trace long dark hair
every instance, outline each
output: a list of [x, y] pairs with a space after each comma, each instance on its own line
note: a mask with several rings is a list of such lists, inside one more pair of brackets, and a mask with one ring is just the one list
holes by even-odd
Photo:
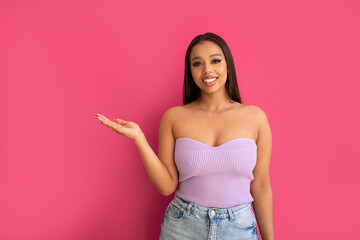
[[200, 97], [200, 88], [196, 85], [191, 73], [190, 64], [190, 53], [193, 47], [197, 44], [202, 41], [212, 41], [221, 47], [226, 59], [228, 73], [227, 76], [226, 87], [226, 91], [230, 99], [242, 103], [241, 100], [238, 88], [236, 73], [233, 58], [230, 50], [227, 44], [224, 39], [217, 35], [208, 31], [207, 33], [196, 36], [190, 43], [186, 52], [185, 61], [185, 72], [183, 90], [183, 101], [184, 105], [193, 101]]

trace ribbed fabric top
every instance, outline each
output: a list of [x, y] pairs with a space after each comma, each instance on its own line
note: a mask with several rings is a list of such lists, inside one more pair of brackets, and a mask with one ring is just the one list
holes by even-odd
[[241, 204], [254, 201], [250, 191], [250, 183], [254, 178], [252, 172], [256, 164], [257, 152], [257, 146], [255, 140], [248, 138], [235, 138], [219, 146], [212, 147], [190, 138], [177, 138], [175, 144], [174, 157], [179, 173], [179, 180], [180, 184], [175, 191], [175, 194], [185, 199], [205, 207], [224, 208], [229, 208]]

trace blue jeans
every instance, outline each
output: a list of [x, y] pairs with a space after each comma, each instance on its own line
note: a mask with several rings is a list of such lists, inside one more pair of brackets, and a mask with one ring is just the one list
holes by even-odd
[[193, 202], [186, 200], [176, 195], [174, 198], [169, 204], [165, 212], [161, 225], [160, 240], [188, 240], [192, 239], [196, 240], [213, 239], [220, 240], [233, 239], [242, 239], [257, 240], [258, 238], [256, 226], [256, 218], [251, 208], [252, 202], [241, 204], [234, 207], [225, 209], [213, 208], [209, 208], [198, 205]]

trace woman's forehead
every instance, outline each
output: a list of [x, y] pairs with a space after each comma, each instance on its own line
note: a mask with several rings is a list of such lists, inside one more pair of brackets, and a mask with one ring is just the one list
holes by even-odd
[[220, 53], [221, 56], [223, 56], [223, 54], [222, 50], [217, 44], [212, 42], [213, 41], [207, 41], [205, 42], [201, 42], [197, 44], [193, 47], [191, 52], [190, 55], [192, 57], [211, 57], [211, 55], [215, 55], [216, 53], [218, 57]]

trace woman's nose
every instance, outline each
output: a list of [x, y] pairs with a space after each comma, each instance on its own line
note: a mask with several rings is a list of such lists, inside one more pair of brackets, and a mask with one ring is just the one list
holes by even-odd
[[213, 71], [212, 70], [212, 69], [210, 65], [210, 64], [205, 63], [204, 66], [204, 71], [205, 73]]

